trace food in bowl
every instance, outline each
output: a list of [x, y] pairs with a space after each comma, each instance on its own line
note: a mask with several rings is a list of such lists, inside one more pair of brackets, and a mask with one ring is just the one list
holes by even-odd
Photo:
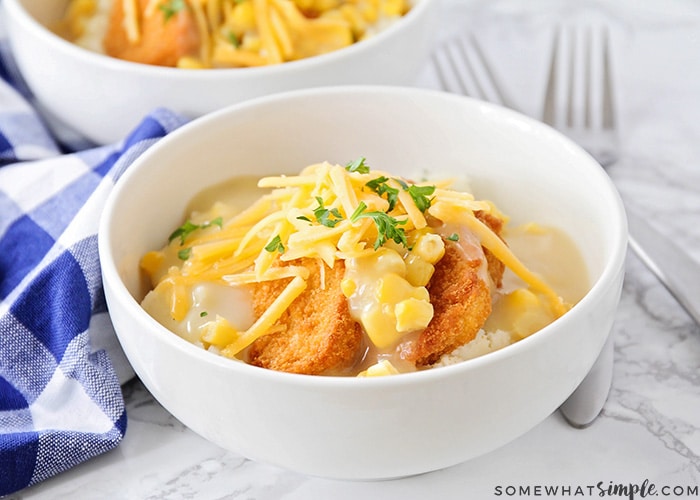
[[[450, 181], [416, 182], [371, 168], [363, 156], [343, 166], [326, 162], [310, 165], [295, 176], [262, 177], [256, 185], [269, 191], [260, 197], [251, 180], [238, 178], [194, 198], [186, 221], [172, 232], [165, 247], [146, 253], [140, 262], [153, 287], [141, 304], [162, 325], [194, 344], [226, 357], [273, 370], [314, 375], [376, 376], [415, 371], [470, 358], [510, 344], [531, 335], [564, 314], [588, 289], [581, 257], [564, 233], [532, 224], [511, 231], [506, 218], [494, 204], [457, 189]], [[527, 244], [550, 242], [549, 251], [540, 247], [536, 259], [550, 261], [563, 255], [563, 267], [571, 273], [565, 298], [525, 265], [505, 241], [507, 234], [532, 240]]]
[[316, 56], [284, 63], [254, 67], [208, 70], [190, 70], [130, 62], [87, 50], [58, 36], [47, 28], [55, 25], [64, 16], [69, 0], [1, 0], [0, 7], [7, 19], [6, 25], [8, 36], [17, 65], [33, 94], [47, 112], [58, 119], [57, 127], [63, 129], [67, 126], [86, 138], [100, 144], [111, 144], [122, 140], [156, 108], [166, 108], [192, 119], [250, 99], [287, 91], [312, 87], [355, 84], [411, 85], [419, 74], [431, 50], [439, 8], [439, 0], [415, 0], [410, 9], [401, 19], [367, 39], [343, 49]]
[[[187, 427], [219, 446], [247, 458], [319, 477], [358, 480], [397, 478], [444, 468], [481, 456], [525, 434], [553, 413], [588, 374], [611, 332], [623, 282], [627, 235], [623, 206], [613, 183], [598, 163], [570, 140], [543, 124], [509, 110], [456, 95], [404, 87], [350, 86], [311, 89], [261, 98], [197, 119], [149, 147], [119, 178], [104, 209], [99, 232], [100, 259], [107, 303], [117, 336], [136, 373], [160, 404]], [[509, 219], [502, 232], [511, 249], [562, 296], [579, 262], [548, 272], [539, 265], [557, 263], [558, 259], [529, 258], [523, 250], [542, 255], [535, 231], [520, 244], [514, 230], [531, 222], [565, 232], [583, 259], [584, 295], [562, 316], [534, 334], [487, 355], [442, 367], [383, 377], [310, 376], [265, 369], [212, 354], [172, 333], [146, 312], [140, 304], [148, 289], [139, 263], [145, 254], [164, 245], [171, 233], [188, 219], [188, 202], [199, 211], [207, 211], [214, 203], [196, 204], [198, 195], [235, 177], [297, 176], [303, 167], [324, 160], [343, 163], [363, 154], [373, 169], [384, 169], [401, 178], [422, 180], [428, 167], [431, 179], [468, 179], [468, 191], [494, 203]], [[210, 200], [229, 201], [215, 194]], [[361, 43], [345, 52], [356, 52]]]
[[120, 59], [147, 64], [195, 69], [261, 66], [306, 58], [341, 49], [372, 36], [402, 17], [411, 8], [407, 0], [72, 0], [63, 19], [54, 27], [58, 34], [82, 47]]

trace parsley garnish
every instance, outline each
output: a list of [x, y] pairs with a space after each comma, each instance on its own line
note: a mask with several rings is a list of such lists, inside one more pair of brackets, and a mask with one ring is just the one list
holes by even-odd
[[370, 167], [365, 163], [366, 159], [365, 157], [359, 157], [359, 158], [349, 163], [345, 167], [345, 169], [350, 172], [357, 172], [362, 174], [366, 174], [370, 172]]
[[192, 251], [192, 247], [188, 247], [178, 251], [178, 258], [184, 261], [184, 260], [188, 260], [190, 256]]
[[421, 212], [424, 212], [429, 209], [433, 200], [427, 197], [435, 192], [435, 186], [417, 186], [414, 184], [409, 185], [403, 179], [394, 179], [402, 188], [410, 194], [413, 201]]
[[280, 235], [277, 235], [264, 247], [266, 251], [271, 252], [271, 253], [276, 251], [280, 253], [284, 253], [285, 248], [281, 240]]
[[335, 227], [336, 224], [342, 220], [342, 215], [337, 208], [329, 209], [325, 208], [322, 198], [317, 196], [316, 199], [319, 205], [318, 208], [314, 209], [314, 215], [320, 224], [330, 228]]
[[172, 17], [178, 13], [184, 10], [186, 6], [185, 0], [167, 0], [169, 1], [159, 4], [159, 9], [163, 12], [164, 18], [165, 23]]
[[445, 238], [450, 241], [456, 242], [459, 240], [459, 236], [457, 233], [453, 233], [449, 236]]
[[234, 48], [236, 48], [240, 47], [240, 42], [239, 40], [233, 32], [229, 31], [227, 34], [227, 38], [228, 40]]
[[400, 221], [384, 212], [378, 211], [366, 211], [367, 207], [364, 202], [360, 202], [357, 208], [353, 213], [350, 219], [353, 222], [363, 218], [371, 218], [376, 226], [378, 234], [377, 238], [374, 243], [374, 249], [376, 250], [388, 240], [392, 240], [407, 247], [408, 245], [405, 232], [403, 228], [399, 228], [398, 226], [406, 223], [406, 220]]
[[417, 207], [421, 212], [425, 212], [431, 205], [432, 199], [427, 197], [431, 195], [435, 192], [435, 186], [421, 186], [411, 185], [407, 190], [409, 194], [412, 198]]
[[192, 223], [190, 220], [188, 220], [171, 234], [168, 239], [169, 243], [175, 239], [180, 237], [180, 244], [183, 245], [187, 237], [194, 231], [198, 229], [204, 229], [209, 227], [215, 225], [221, 228], [223, 224], [223, 221], [221, 217], [218, 217], [208, 222], [206, 222], [200, 225]]
[[366, 183], [367, 187], [374, 191], [380, 196], [386, 194], [387, 201], [389, 202], [389, 207], [387, 211], [390, 212], [395, 206], [398, 201], [399, 190], [388, 185], [387, 182], [390, 180], [384, 176], [380, 176]]
[[208, 316], [208, 312], [206, 311], [202, 311], [199, 316], [203, 318], [204, 317]]

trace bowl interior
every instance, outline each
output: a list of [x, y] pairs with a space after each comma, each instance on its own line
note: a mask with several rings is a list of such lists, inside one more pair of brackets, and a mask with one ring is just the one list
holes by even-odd
[[547, 127], [513, 112], [465, 98], [406, 89], [360, 89], [330, 89], [320, 92], [300, 92], [291, 97], [272, 98], [210, 115], [173, 134], [151, 151], [121, 181], [119, 208], [109, 229], [122, 276], [131, 294], [139, 299], [143, 293], [136, 270], [138, 257], [148, 250], [160, 246], [171, 230], [182, 222], [187, 201], [198, 191], [238, 175], [294, 174], [308, 164], [325, 160], [342, 164], [363, 155], [372, 167], [412, 178], [466, 176], [477, 198], [490, 199], [516, 223], [535, 221], [561, 228], [571, 236], [585, 258], [591, 286], [601, 277], [624, 233], [621, 209], [612, 184], [599, 165], [575, 145]]

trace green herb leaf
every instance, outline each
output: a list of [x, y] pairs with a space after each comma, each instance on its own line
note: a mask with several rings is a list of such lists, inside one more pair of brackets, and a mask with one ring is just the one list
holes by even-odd
[[228, 31], [227, 35], [227, 39], [231, 45], [235, 48], [241, 47], [240, 46], [240, 42], [236, 35], [232, 32]]
[[285, 249], [281, 239], [280, 235], [276, 235], [265, 247], [265, 250], [272, 253], [276, 251], [280, 253], [284, 253]]
[[185, 242], [186, 238], [194, 231], [200, 227], [199, 225], [193, 223], [189, 220], [188, 220], [173, 232], [169, 237], [169, 243], [175, 239], [179, 237], [181, 246]]
[[353, 213], [350, 219], [353, 222], [363, 218], [371, 218], [377, 228], [378, 236], [374, 243], [373, 247], [376, 250], [388, 240], [392, 240], [407, 247], [408, 245], [406, 235], [404, 229], [397, 226], [406, 224], [406, 220], [400, 221], [384, 212], [378, 211], [366, 211], [367, 207], [364, 202], [360, 202], [357, 208]]
[[314, 215], [320, 224], [330, 228], [334, 227], [343, 219], [342, 215], [337, 208], [329, 209], [325, 208], [322, 198], [317, 196], [316, 199], [320, 207], [314, 209]]
[[188, 260], [190, 256], [192, 251], [192, 247], [188, 247], [181, 250], [177, 253], [179, 259], [184, 260], [182, 261]]
[[208, 312], [206, 311], [202, 311], [199, 316], [201, 317], [205, 317], [208, 316]]
[[183, 245], [190, 234], [196, 230], [203, 229], [213, 226], [217, 226], [222, 229], [223, 221], [222, 217], [218, 217], [201, 225], [195, 224], [188, 220], [181, 226], [174, 231], [169, 237], [168, 242], [172, 242], [176, 238], [180, 238], [180, 245]]
[[457, 233], [453, 233], [449, 236], [445, 238], [450, 241], [456, 242], [459, 240], [459, 236]]
[[432, 200], [428, 196], [432, 195], [436, 189], [435, 186], [421, 186], [411, 185], [407, 190], [417, 207], [421, 212], [425, 212], [431, 205]]
[[185, 0], [169, 0], [159, 5], [159, 9], [163, 12], [164, 17], [164, 21], [167, 22], [171, 18], [178, 13], [182, 11], [186, 8]]
[[366, 159], [365, 157], [359, 157], [359, 158], [349, 163], [345, 167], [347, 171], [352, 172], [357, 172], [362, 174], [366, 174], [370, 172], [370, 167], [365, 163]]
[[399, 189], [390, 186], [386, 183], [390, 180], [384, 176], [380, 176], [366, 183], [366, 186], [375, 192], [380, 196], [386, 195], [386, 198], [389, 203], [389, 207], [387, 212], [391, 212], [398, 201]]
[[308, 217], [301, 215], [303, 216], [299, 216], [295, 218], [298, 220], [300, 220], [305, 221], [311, 223], [312, 221]]

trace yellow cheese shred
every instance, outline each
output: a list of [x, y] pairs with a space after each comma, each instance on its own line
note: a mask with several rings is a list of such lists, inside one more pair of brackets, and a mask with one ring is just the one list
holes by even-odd
[[138, 6], [137, 4], [138, 0], [122, 0], [123, 4], [124, 18], [123, 16], [124, 29], [127, 35], [127, 38], [131, 44], [135, 44], [139, 42], [141, 38]]
[[[375, 170], [353, 171], [349, 168], [324, 162], [308, 166], [295, 176], [271, 176], [260, 179], [257, 186], [270, 190], [249, 207], [228, 220], [205, 221], [181, 238], [176, 236], [164, 250], [146, 253], [141, 266], [157, 286], [162, 286], [168, 297], [172, 317], [177, 320], [184, 318], [191, 304], [189, 288], [204, 280], [231, 286], [244, 286], [265, 281], [285, 279], [290, 280], [282, 292], [248, 330], [236, 334], [235, 340], [221, 350], [224, 355], [234, 357], [258, 338], [267, 334], [290, 305], [306, 288], [310, 269], [294, 263], [298, 258], [314, 258], [319, 262], [322, 287], [325, 286], [325, 267], [332, 268], [335, 262], [375, 254], [378, 239], [384, 230], [372, 215], [391, 221], [405, 236], [407, 245], [426, 232], [435, 231], [430, 227], [444, 223], [466, 228], [478, 238], [479, 242], [535, 291], [546, 296], [555, 317], [563, 314], [568, 307], [554, 291], [514, 255], [504, 241], [475, 215], [476, 211], [490, 212], [503, 218], [491, 202], [475, 199], [471, 194], [453, 191], [444, 183], [432, 192], [428, 208], [422, 211], [407, 188], [412, 182]], [[396, 194], [389, 212], [389, 194], [375, 187], [383, 178], [385, 187]], [[351, 219], [364, 204], [370, 216]], [[388, 237], [386, 245], [400, 245]], [[255, 0], [263, 8], [268, 0]], [[174, 265], [176, 255], [180, 255], [179, 265]]]
[[222, 350], [223, 355], [232, 358], [259, 338], [267, 333], [274, 323], [278, 320], [293, 301], [297, 297], [303, 292], [306, 287], [306, 281], [298, 275], [287, 285], [283, 291], [249, 329], [242, 333], [237, 339]]

